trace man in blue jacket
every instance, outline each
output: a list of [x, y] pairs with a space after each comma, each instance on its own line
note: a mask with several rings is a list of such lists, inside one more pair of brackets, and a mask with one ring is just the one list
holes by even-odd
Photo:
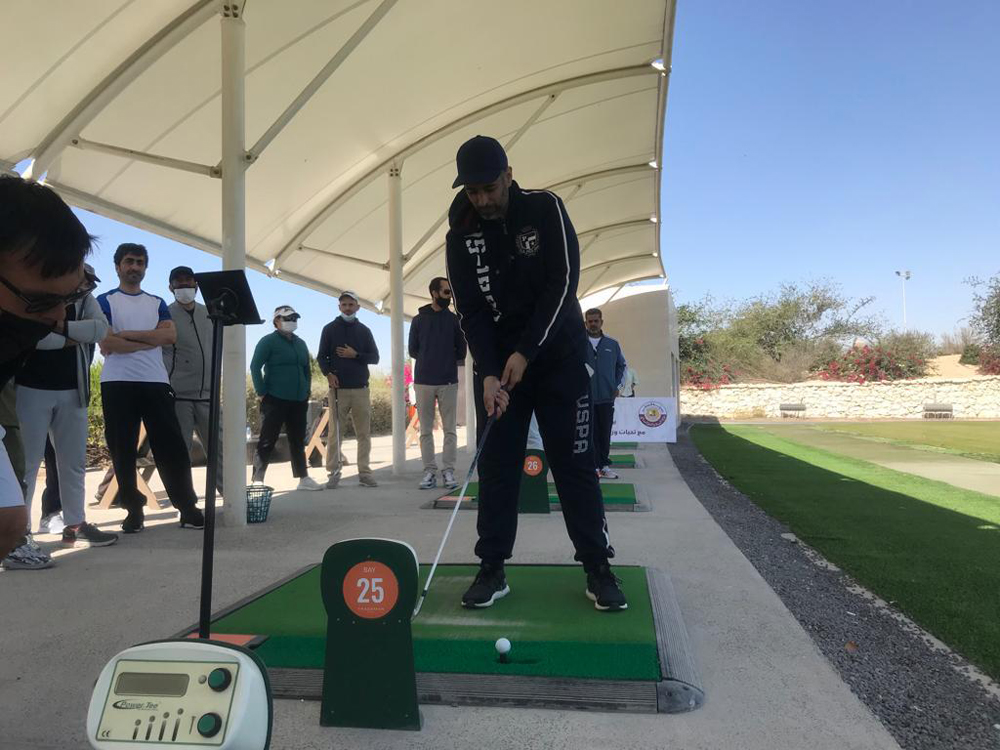
[[591, 381], [591, 393], [594, 406], [595, 426], [594, 454], [596, 467], [601, 478], [612, 479], [620, 478], [610, 467], [610, 440], [614, 417], [615, 400], [620, 394], [627, 365], [617, 340], [604, 335], [601, 309], [593, 308], [586, 311], [585, 317], [589, 343], [587, 360], [594, 371]]
[[452, 300], [450, 284], [446, 278], [436, 277], [429, 284], [432, 303], [421, 307], [411, 323], [408, 346], [410, 356], [415, 359], [414, 387], [420, 428], [420, 449], [425, 472], [419, 489], [433, 489], [437, 484], [437, 470], [433, 432], [436, 402], [440, 412], [444, 434], [442, 484], [450, 490], [458, 486], [454, 473], [457, 451], [457, 420], [458, 364], [466, 357], [466, 344], [457, 317], [449, 309]]
[[524, 190], [515, 183], [502, 146], [493, 138], [478, 136], [464, 143], [457, 153], [458, 176], [452, 187], [463, 187], [452, 202], [446, 246], [448, 275], [464, 333], [475, 362], [475, 385], [479, 428], [482, 432], [489, 415], [499, 414], [479, 461], [480, 488], [476, 553], [483, 564], [462, 602], [465, 607], [485, 607], [509, 593], [503, 562], [512, 555], [517, 525], [517, 503], [531, 414], [535, 413], [571, 540], [587, 575], [586, 594], [601, 612], [627, 609], [627, 601], [607, 560], [613, 557], [600, 487], [594, 469], [586, 334], [576, 293], [580, 274], [579, 245], [561, 198], [548, 191]]
[[342, 468], [340, 436], [349, 415], [352, 420], [357, 440], [359, 481], [362, 486], [373, 487], [378, 485], [371, 472], [370, 462], [371, 440], [371, 405], [369, 387], [369, 365], [379, 364], [379, 353], [370, 329], [356, 318], [361, 302], [353, 291], [344, 291], [339, 298], [340, 315], [322, 329], [317, 361], [329, 384], [329, 404], [331, 412], [326, 458], [328, 477], [327, 489], [336, 488], [339, 483]]

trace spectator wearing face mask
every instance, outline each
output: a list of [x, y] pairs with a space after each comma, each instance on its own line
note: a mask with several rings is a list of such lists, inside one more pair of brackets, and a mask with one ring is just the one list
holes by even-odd
[[327, 487], [335, 488], [339, 483], [342, 468], [340, 459], [341, 446], [332, 444], [339, 441], [348, 417], [352, 419], [357, 440], [359, 481], [361, 486], [374, 487], [378, 485], [371, 473], [370, 461], [371, 441], [370, 435], [371, 407], [369, 387], [369, 366], [379, 363], [379, 353], [370, 329], [356, 318], [361, 302], [354, 292], [344, 290], [339, 299], [340, 315], [323, 328], [317, 358], [321, 371], [327, 378], [330, 389], [329, 402], [331, 411], [330, 432], [332, 439], [328, 445], [326, 466], [329, 477]]
[[262, 483], [274, 448], [283, 426], [286, 432], [294, 477], [300, 479], [297, 490], [319, 491], [324, 487], [308, 476], [305, 452], [305, 437], [311, 379], [310, 356], [305, 342], [294, 334], [300, 315], [290, 306], [279, 306], [274, 312], [273, 323], [276, 330], [259, 341], [255, 349], [250, 368], [254, 388], [261, 401], [262, 423], [253, 468], [253, 483]]
[[437, 485], [437, 466], [433, 432], [435, 417], [435, 404], [440, 412], [444, 436], [442, 460], [442, 484], [451, 490], [459, 486], [454, 475], [457, 451], [457, 429], [458, 362], [464, 360], [466, 353], [466, 343], [457, 317], [450, 309], [452, 291], [448, 279], [436, 276], [429, 284], [431, 303], [422, 307], [411, 322], [408, 345], [410, 355], [416, 360], [415, 384], [416, 404], [420, 426], [420, 446], [425, 475], [418, 486], [422, 489], [434, 489]]
[[[169, 273], [169, 288], [176, 300], [167, 309], [176, 327], [177, 339], [174, 345], [163, 347], [164, 361], [175, 396], [175, 408], [187, 448], [190, 452], [195, 431], [204, 449], [208, 448], [211, 382], [211, 363], [213, 347], [213, 327], [206, 306], [195, 301], [198, 289], [193, 270], [186, 266], [178, 266]], [[222, 492], [222, 455], [220, 450], [219, 456], [218, 489]]]

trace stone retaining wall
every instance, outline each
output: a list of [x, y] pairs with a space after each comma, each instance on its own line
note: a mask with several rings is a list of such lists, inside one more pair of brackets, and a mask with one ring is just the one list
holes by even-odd
[[1000, 418], [1000, 376], [989, 377], [957, 379], [926, 379], [862, 384], [818, 381], [790, 384], [744, 384], [724, 386], [708, 391], [691, 388], [681, 388], [680, 407], [682, 415], [701, 416], [735, 419], [758, 418], [781, 418], [781, 404], [804, 404], [805, 410], [792, 413], [799, 418], [839, 418], [850, 419], [885, 418], [922, 419], [926, 404], [951, 404], [955, 419], [982, 418]]

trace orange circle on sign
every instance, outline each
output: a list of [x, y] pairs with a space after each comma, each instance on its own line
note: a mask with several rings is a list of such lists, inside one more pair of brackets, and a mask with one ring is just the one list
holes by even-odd
[[397, 578], [389, 567], [378, 561], [366, 561], [354, 565], [347, 573], [344, 579], [342, 591], [346, 605], [355, 615], [367, 619], [379, 619], [390, 613], [398, 599], [399, 591]]
[[532, 477], [539, 475], [542, 470], [542, 462], [539, 457], [530, 455], [525, 458], [524, 469], [524, 473]]

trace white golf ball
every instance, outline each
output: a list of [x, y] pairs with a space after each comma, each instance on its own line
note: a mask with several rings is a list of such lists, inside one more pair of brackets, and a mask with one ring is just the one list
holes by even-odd
[[500, 638], [496, 641], [495, 646], [497, 653], [501, 655], [505, 655], [510, 652], [511, 648], [511, 642], [506, 638]]

